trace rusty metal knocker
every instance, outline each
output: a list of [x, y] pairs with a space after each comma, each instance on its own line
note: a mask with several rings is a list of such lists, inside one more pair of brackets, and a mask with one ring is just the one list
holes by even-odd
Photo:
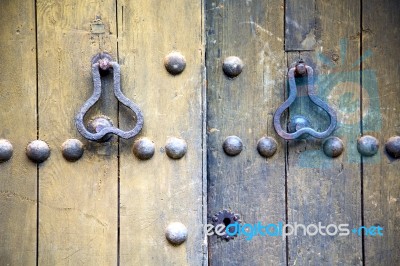
[[[308, 134], [316, 138], [326, 138], [335, 130], [337, 122], [336, 112], [326, 103], [317, 97], [314, 88], [313, 70], [309, 65], [305, 65], [303, 61], [299, 61], [299, 63], [288, 71], [289, 87], [290, 90], [288, 99], [276, 110], [273, 120], [275, 129], [278, 134], [283, 138], [287, 140], [291, 140], [296, 139], [305, 134]], [[307, 84], [307, 92], [309, 97], [313, 103], [325, 110], [328, 114], [330, 118], [330, 125], [326, 130], [322, 132], [318, 132], [313, 129], [309, 126], [308, 120], [301, 116], [295, 116], [295, 124], [290, 131], [294, 132], [286, 132], [281, 128], [280, 118], [285, 109], [289, 108], [290, 105], [294, 102], [297, 95], [297, 89], [295, 79], [295, 73], [301, 75], [307, 74], [308, 81]]]
[[[140, 132], [143, 126], [144, 120], [142, 113], [138, 106], [126, 97], [123, 94], [120, 87], [120, 67], [118, 63], [112, 60], [112, 57], [106, 53], [101, 53], [93, 57], [92, 62], [92, 74], [94, 86], [94, 91], [92, 95], [84, 104], [76, 116], [75, 121], [76, 126], [81, 135], [87, 139], [93, 141], [97, 141], [101, 142], [107, 140], [110, 134], [115, 134], [122, 138], [127, 139], [134, 137]], [[136, 117], [136, 124], [132, 130], [124, 131], [109, 124], [106, 123], [96, 128], [94, 133], [88, 131], [84, 124], [83, 120], [86, 113], [99, 99], [101, 95], [101, 80], [100, 71], [106, 71], [110, 68], [114, 69], [113, 70], [114, 90], [114, 94], [119, 101], [134, 112]]]

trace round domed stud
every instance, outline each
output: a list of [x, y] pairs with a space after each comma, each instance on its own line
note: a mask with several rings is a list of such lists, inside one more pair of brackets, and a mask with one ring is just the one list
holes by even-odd
[[276, 153], [277, 149], [277, 143], [274, 138], [270, 137], [263, 137], [257, 141], [257, 149], [260, 155], [266, 158], [268, 158], [272, 156]]
[[147, 138], [141, 138], [136, 140], [135, 139], [133, 146], [133, 152], [136, 157], [141, 160], [147, 160], [153, 157], [155, 151], [155, 147], [154, 142], [150, 140]]
[[296, 66], [295, 69], [297, 75], [303, 75], [305, 74], [307, 70], [306, 71], [306, 66], [303, 60], [300, 60]]
[[12, 157], [13, 153], [13, 147], [9, 140], [4, 139], [0, 139], [0, 163], [3, 162], [7, 161]]
[[186, 226], [179, 222], [173, 222], [168, 225], [165, 231], [165, 235], [167, 239], [171, 244], [175, 245], [179, 245], [186, 241], [188, 236], [188, 231], [186, 227]]
[[396, 136], [389, 138], [385, 145], [385, 148], [388, 154], [394, 158], [399, 158], [400, 156], [400, 138], [399, 136]]
[[172, 137], [168, 139], [166, 144], [165, 147], [166, 154], [171, 158], [174, 159], [179, 159], [181, 158], [186, 154], [187, 150], [187, 144], [185, 140], [178, 138]]
[[243, 64], [242, 60], [238, 57], [234, 56], [230, 56], [226, 58], [225, 59], [222, 66], [223, 70], [223, 71], [228, 77], [233, 78], [237, 76], [241, 73], [243, 68]]
[[62, 150], [62, 154], [63, 156], [67, 161], [74, 162], [80, 159], [82, 156], [84, 152], [83, 145], [81, 141], [77, 139], [68, 139], [63, 143], [61, 148]]
[[169, 73], [173, 75], [177, 75], [183, 72], [186, 66], [186, 61], [184, 57], [181, 53], [177, 52], [172, 52], [166, 56], [164, 60], [164, 65], [166, 69]]
[[26, 154], [28, 158], [32, 161], [36, 163], [41, 163], [48, 159], [50, 155], [50, 149], [47, 143], [41, 140], [35, 140], [31, 142], [27, 146], [26, 150]]
[[340, 138], [336, 137], [330, 137], [325, 140], [324, 141], [322, 145], [323, 146], [323, 150], [326, 156], [333, 158], [337, 157], [342, 154], [343, 150], [344, 150], [344, 146], [343, 142]]
[[239, 137], [235, 136], [228, 136], [223, 143], [223, 149], [226, 154], [230, 156], [234, 156], [239, 155], [243, 148], [243, 144], [242, 141]]
[[294, 115], [290, 120], [288, 126], [288, 132], [293, 133], [303, 128], [307, 127], [311, 127], [311, 124], [308, 119], [303, 116], [299, 115]]
[[[113, 124], [110, 118], [106, 116], [102, 115], [95, 117], [88, 122], [88, 127], [87, 125], [88, 131], [90, 131], [92, 133], [96, 133], [100, 132], [103, 128], [109, 127], [113, 127]], [[111, 140], [112, 138], [112, 134], [110, 133], [111, 134], [106, 134], [104, 137], [99, 140], [99, 142], [106, 142]]]
[[376, 154], [379, 148], [379, 142], [375, 137], [368, 135], [366, 135], [359, 138], [357, 144], [357, 148], [360, 154], [364, 156], [372, 156]]

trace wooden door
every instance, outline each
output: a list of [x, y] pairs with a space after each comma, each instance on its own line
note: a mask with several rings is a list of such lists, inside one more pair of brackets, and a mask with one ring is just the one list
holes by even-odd
[[[203, 217], [203, 129], [202, 107], [204, 59], [202, 4], [198, 1], [174, 1], [174, 3], [154, 1], [82, 1], [78, 0], [58, 1], [37, 0], [21, 1], [8, 0], [1, 3], [1, 50], [6, 67], [1, 80], [0, 106], [2, 110], [0, 136], [13, 144], [14, 152], [12, 159], [0, 164], [1, 188], [0, 265], [151, 265], [180, 265], [192, 262], [201, 263], [204, 255], [202, 231]], [[75, 126], [75, 115], [93, 92], [91, 72], [91, 58], [103, 51], [109, 52], [121, 67], [122, 92], [140, 107], [144, 116], [145, 125], [137, 139], [147, 137], [155, 146], [154, 156], [148, 160], [139, 160], [132, 152], [133, 140], [124, 140], [114, 137], [111, 141], [103, 143], [90, 142], [81, 136]], [[99, 102], [87, 116], [89, 119], [100, 114], [110, 117], [115, 126], [128, 131], [133, 125], [132, 115], [112, 94], [113, 77], [108, 75], [102, 79], [103, 94]], [[27, 143], [38, 138], [50, 146], [51, 155], [45, 162], [38, 164], [29, 161], [24, 153]], [[169, 244], [165, 236], [165, 228], [172, 222], [180, 222], [187, 227], [189, 237], [184, 245], [176, 246]], [[61, 145], [68, 139], [79, 139], [84, 145], [84, 156], [74, 163], [63, 159]], [[164, 67], [164, 57], [175, 50], [185, 57], [186, 67], [180, 75], [170, 75]], [[183, 139], [187, 145], [187, 153], [180, 159], [170, 159], [165, 152], [166, 142], [172, 138]]]
[[[359, 236], [350, 231], [349, 236], [291, 235], [283, 238], [274, 236], [256, 236], [249, 240], [243, 234], [228, 242], [214, 235], [209, 238], [209, 265], [396, 265], [400, 264], [399, 246], [396, 240], [400, 235], [399, 205], [400, 183], [398, 176], [400, 163], [384, 150], [390, 137], [399, 135], [399, 66], [398, 62], [399, 44], [399, 1], [333, 1], [315, 0], [297, 1], [269, 0], [237, 1], [207, 0], [206, 5], [207, 126], [208, 148], [208, 222], [212, 223], [220, 211], [227, 210], [239, 215], [243, 224], [304, 224], [349, 224], [349, 229], [374, 226], [383, 228], [383, 236]], [[313, 68], [318, 96], [336, 110], [338, 121], [336, 129], [332, 135], [340, 138], [344, 145], [343, 153], [335, 158], [326, 157], [322, 148], [323, 141], [310, 137], [286, 141], [274, 132], [273, 114], [289, 95], [287, 80], [288, 69], [301, 59]], [[326, 113], [311, 103], [302, 84], [298, 79], [298, 97], [285, 114], [282, 125], [286, 131], [286, 124], [296, 115], [304, 115], [315, 129], [322, 131], [329, 126], [329, 118]], [[357, 139], [364, 135], [371, 135], [379, 141], [378, 153], [372, 156], [361, 156], [357, 149]], [[226, 77], [221, 66], [229, 56], [239, 57], [244, 65], [242, 72], [235, 78]], [[257, 142], [264, 137], [275, 138], [278, 150], [272, 157], [264, 158], [257, 151]], [[237, 156], [228, 156], [223, 149], [224, 140], [231, 135], [239, 137], [244, 145], [242, 151]]]
[[[110, 0], [96, 1], [2, 0], [0, 12], [0, 49], [4, 65], [0, 82], [0, 265], [399, 265], [400, 260], [398, 239], [400, 235], [399, 178], [400, 141], [391, 137], [400, 136], [399, 121], [399, 3], [394, 0], [333, 1], [319, 0], [292, 1], [274, 0], [204, 0], [144, 1]], [[102, 143], [86, 140], [75, 127], [75, 117], [84, 103], [93, 93], [91, 62], [93, 55], [108, 52], [120, 66], [122, 92], [143, 111], [144, 125], [139, 135], [129, 140], [116, 137]], [[314, 70], [317, 95], [336, 111], [338, 120], [333, 134], [343, 142], [344, 151], [333, 159], [323, 152], [324, 140], [307, 136], [296, 140], [284, 140], [275, 132], [273, 119], [275, 111], [289, 97], [287, 72], [301, 59]], [[207, 237], [205, 225], [234, 222], [215, 219], [227, 214], [245, 224], [349, 224], [349, 229], [383, 227], [383, 235], [365, 235], [365, 230], [350, 232], [348, 236], [322, 235], [254, 236], [250, 241], [242, 234], [228, 241], [215, 234]], [[135, 116], [113, 96], [113, 76], [109, 74], [101, 78], [103, 92], [99, 101], [86, 116], [85, 122], [99, 115], [107, 115], [116, 127], [127, 130], [135, 126]], [[282, 118], [283, 128], [296, 114], [306, 116], [314, 128], [321, 131], [329, 125], [329, 116], [309, 100], [304, 83], [297, 78], [299, 96]], [[50, 147], [50, 157], [40, 164], [32, 161], [26, 156], [28, 144], [35, 140], [43, 140]], [[63, 158], [64, 141], [77, 138], [83, 145], [83, 157], [73, 162]], [[182, 244], [172, 244], [166, 237], [166, 229], [176, 221], [187, 227], [187, 236]], [[170, 74], [165, 67], [165, 57], [172, 52], [178, 52], [184, 57], [185, 67], [181, 73]], [[370, 156], [361, 155], [357, 147], [359, 138], [366, 135], [374, 137], [379, 143], [377, 153]], [[154, 156], [145, 160], [139, 159], [135, 147], [144, 138], [154, 145]], [[258, 144], [266, 139], [277, 150], [266, 159], [258, 150]], [[167, 145], [175, 141], [186, 147], [181, 158], [172, 158]]]

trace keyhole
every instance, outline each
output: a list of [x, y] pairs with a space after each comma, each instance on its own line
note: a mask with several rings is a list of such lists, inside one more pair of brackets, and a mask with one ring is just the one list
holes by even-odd
[[229, 226], [227, 225], [231, 224], [231, 222], [230, 218], [224, 218], [223, 222], [225, 226]]

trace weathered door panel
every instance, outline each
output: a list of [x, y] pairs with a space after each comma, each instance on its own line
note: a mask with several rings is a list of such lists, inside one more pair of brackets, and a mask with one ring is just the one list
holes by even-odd
[[[305, 1], [313, 3], [305, 11], [302, 3], [289, 1], [285, 18], [287, 31], [285, 37], [286, 47], [288, 63], [287, 69], [301, 59], [314, 68], [314, 78], [318, 96], [336, 110], [338, 122], [336, 131], [331, 135], [340, 138], [344, 144], [344, 153], [335, 159], [325, 155], [322, 149], [323, 140], [308, 137], [288, 142], [287, 179], [287, 223], [292, 224], [296, 223], [305, 225], [321, 223], [322, 226], [348, 224], [350, 228], [361, 226], [361, 189], [360, 156], [357, 150], [357, 139], [360, 135], [360, 65], [356, 63], [360, 57], [360, 48], [361, 42], [357, 35], [360, 30], [360, 2], [350, 1], [339, 4], [327, 1]], [[288, 265], [305, 265], [309, 263], [319, 265], [353, 264], [358, 265], [362, 263], [362, 238], [350, 236], [303, 236], [300, 228], [298, 236], [288, 236]], [[302, 115], [309, 119], [313, 128], [323, 132], [329, 125], [329, 115], [309, 100], [305, 80], [298, 77], [298, 99], [289, 109], [289, 120], [297, 115]], [[331, 226], [330, 233], [335, 230]], [[297, 19], [301, 14], [302, 20]], [[294, 40], [295, 35], [298, 39]]]
[[[123, 78], [122, 83], [127, 95], [141, 106], [145, 119], [145, 125], [138, 138], [146, 137], [155, 143], [155, 153], [152, 159], [144, 161], [132, 156], [132, 141], [120, 141], [120, 265], [199, 265], [203, 262], [204, 242], [202, 229], [203, 219], [203, 181], [203, 104], [202, 99], [203, 91], [204, 51], [202, 31], [203, 11], [201, 0], [177, 0], [175, 1], [118, 1], [118, 48]], [[165, 229], [171, 222], [181, 222], [188, 228], [188, 238], [186, 243], [179, 246], [170, 245], [165, 237]], [[164, 66], [164, 57], [172, 51], [178, 51], [185, 57], [186, 67], [181, 74], [174, 76], [168, 73]], [[180, 159], [172, 159], [167, 156], [165, 145], [172, 138], [183, 139], [187, 144], [187, 153]], [[124, 108], [120, 108], [120, 126], [127, 129], [132, 123]]]
[[[254, 0], [250, 1], [220, 0], [133, 1], [123, 0], [85, 1], [3, 0], [0, 11], [0, 49], [3, 65], [0, 81], [0, 139], [8, 139], [13, 145], [13, 158], [0, 164], [0, 265], [325, 265], [399, 265], [400, 210], [398, 206], [400, 189], [398, 177], [399, 161], [384, 150], [389, 137], [400, 135], [399, 124], [399, 2], [394, 0], [333, 1], [319, 0]], [[74, 123], [75, 115], [93, 92], [90, 60], [96, 53], [109, 52], [121, 67], [122, 92], [143, 110], [144, 127], [136, 139], [124, 140], [114, 137], [110, 142], [100, 143], [88, 141], [79, 134]], [[300, 58], [314, 68], [317, 94], [337, 111], [338, 126], [333, 134], [344, 142], [344, 152], [336, 158], [327, 158], [322, 149], [323, 141], [308, 137], [287, 142], [277, 135], [272, 124], [274, 112], [288, 96], [287, 72]], [[349, 224], [349, 228], [383, 226], [383, 236], [359, 236], [358, 232], [345, 236], [256, 236], [249, 240], [243, 234], [228, 242], [215, 236], [207, 237], [203, 230], [205, 223], [213, 223], [213, 216], [224, 209], [240, 214], [241, 223]], [[113, 77], [108, 75], [102, 78], [102, 98], [86, 116], [85, 122], [99, 114], [110, 116], [115, 126], [125, 129], [133, 127], [132, 113], [117, 101], [112, 93]], [[304, 79], [297, 78], [299, 96], [280, 120], [285, 131], [290, 117], [301, 114], [310, 119], [313, 127], [322, 132], [329, 124], [329, 116], [308, 99]], [[47, 161], [36, 165], [25, 156], [27, 144], [38, 138], [50, 145], [51, 155]], [[62, 157], [62, 142], [77, 137], [84, 145], [84, 156], [76, 162], [69, 162]], [[182, 222], [188, 229], [188, 239], [182, 245], [173, 245], [166, 240], [165, 229], [171, 222]], [[367, 134], [376, 137], [380, 143], [378, 153], [372, 157], [361, 156], [357, 149], [357, 138]], [[185, 57], [186, 67], [180, 75], [170, 75], [164, 65], [165, 55], [176, 50]], [[133, 153], [133, 142], [147, 137], [155, 146], [154, 157], [141, 161]], [[229, 78], [222, 69], [223, 61], [230, 56], [238, 56], [245, 63], [242, 71], [236, 78]], [[166, 143], [174, 137], [186, 141], [187, 151], [181, 159], [172, 159], [167, 155]], [[271, 157], [264, 159], [257, 150], [258, 140], [267, 136], [277, 141], [277, 152]], [[228, 156], [223, 149], [224, 139], [234, 135], [241, 139], [244, 148], [237, 156]]]
[[[207, 72], [207, 99], [208, 205], [208, 222], [212, 223], [212, 216], [225, 209], [239, 214], [243, 223], [272, 222], [285, 220], [285, 142], [278, 138], [273, 128], [272, 118], [274, 111], [284, 99], [284, 75], [286, 67], [283, 46], [283, 24], [284, 10], [283, 1], [219, 1], [211, 0], [206, 2], [207, 17], [206, 24], [207, 48], [206, 58]], [[285, 240], [279, 237], [268, 239], [259, 236], [248, 241], [242, 236], [228, 242], [214, 235], [209, 238], [209, 261], [211, 265], [261, 265], [267, 262], [271, 265], [281, 265], [286, 263]], [[233, 79], [227, 78], [222, 69], [224, 58], [237, 55], [244, 63], [243, 72]], [[257, 153], [257, 141], [265, 136], [276, 138], [278, 145], [278, 152], [271, 158], [266, 159]], [[224, 153], [222, 146], [225, 139], [233, 134], [243, 141], [243, 149], [239, 155], [231, 157]]]
[[[116, 23], [115, 18], [116, 10], [115, 1], [91, 2], [80, 1], [52, 2], [38, 0], [37, 5], [38, 76], [39, 118], [38, 137], [48, 143], [52, 151], [48, 160], [39, 166], [39, 217], [38, 262], [42, 265], [97, 265], [111, 265], [117, 263], [118, 189], [118, 146], [115, 138], [110, 142], [100, 144], [87, 142], [77, 131], [74, 122], [75, 115], [80, 108], [93, 92], [93, 84], [91, 74], [91, 57], [102, 51], [107, 51], [113, 55], [117, 55]], [[109, 116], [113, 121], [117, 122], [117, 103], [112, 93], [112, 78], [108, 75], [103, 81], [103, 93], [101, 102], [88, 114], [87, 118], [102, 114]], [[85, 145], [84, 156], [76, 162], [68, 162], [62, 156], [60, 147], [63, 142], [71, 138], [79, 138]], [[104, 31], [93, 32], [92, 24], [96, 20], [104, 25]]]
[[35, 7], [33, 1], [2, 1], [0, 11], [0, 49], [3, 65], [0, 81], [0, 106], [1, 110], [0, 121], [0, 139], [8, 139], [13, 145], [13, 157], [8, 161], [0, 163], [0, 265], [33, 265], [36, 261], [37, 203], [37, 169], [36, 164], [31, 163], [25, 155], [24, 149], [29, 141], [35, 139], [37, 134], [36, 105], [36, 62], [35, 21]]
[[[363, 89], [362, 94], [362, 125], [363, 133], [375, 136], [380, 142], [379, 153], [373, 158], [364, 157], [362, 162], [363, 172], [363, 221], [366, 226], [378, 225], [384, 228], [384, 237], [365, 237], [365, 261], [367, 265], [400, 265], [400, 245], [398, 240], [400, 236], [400, 182], [399, 178], [400, 166], [400, 160], [396, 160], [387, 153], [384, 146], [391, 137], [400, 135], [400, 87], [400, 66], [399, 62], [400, 46], [400, 18], [399, 14], [400, 6], [400, 1], [363, 1], [362, 10], [362, 26], [363, 30], [360, 36], [362, 40], [362, 54], [366, 57], [371, 56], [362, 63], [361, 80]], [[367, 88], [375, 86], [378, 88], [379, 94], [374, 96]]]

